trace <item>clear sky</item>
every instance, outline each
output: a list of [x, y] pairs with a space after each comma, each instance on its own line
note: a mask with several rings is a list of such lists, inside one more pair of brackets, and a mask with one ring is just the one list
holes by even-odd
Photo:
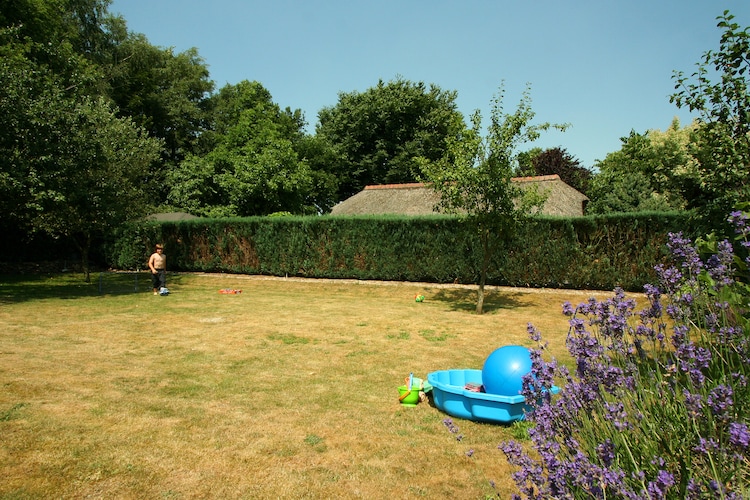
[[181, 52], [195, 46], [207, 65], [217, 88], [245, 80], [261, 82], [281, 108], [301, 109], [313, 133], [319, 109], [336, 105], [339, 92], [365, 91], [379, 82], [402, 78], [458, 91], [457, 105], [466, 118], [477, 108], [488, 118], [491, 100], [504, 80], [506, 92], [505, 111], [514, 112], [527, 83], [531, 84], [532, 109], [536, 114], [535, 122], [571, 123], [569, 131], [547, 133], [537, 143], [521, 147], [562, 147], [588, 167], [621, 147], [620, 139], [632, 131], [665, 130], [676, 115], [685, 125], [692, 117], [668, 101], [674, 89], [673, 70], [691, 74], [705, 51], [718, 49], [721, 32], [715, 18], [728, 9], [741, 27], [750, 26], [750, 0], [241, 0], [113, 0], [109, 11], [124, 16], [130, 31], [144, 34], [151, 44]]

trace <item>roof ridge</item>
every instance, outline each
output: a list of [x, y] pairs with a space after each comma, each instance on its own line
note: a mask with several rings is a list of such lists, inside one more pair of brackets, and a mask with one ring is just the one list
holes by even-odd
[[419, 188], [426, 187], [426, 184], [422, 183], [401, 183], [399, 184], [389, 184], [369, 185], [365, 186], [364, 190], [385, 189], [400, 189]]
[[[403, 183], [385, 184], [369, 185], [365, 186], [364, 190], [391, 189], [414, 189], [427, 187], [426, 183], [417, 182], [415, 183]], [[560, 176], [557, 174], [548, 174], [550, 175], [518, 177], [514, 177], [510, 180], [517, 182], [536, 182], [543, 181], [560, 180]]]
[[546, 175], [536, 176], [518, 177], [515, 177], [510, 180], [514, 181], [519, 182], [542, 181], [555, 180], [560, 180], [560, 176], [557, 174], [550, 174]]

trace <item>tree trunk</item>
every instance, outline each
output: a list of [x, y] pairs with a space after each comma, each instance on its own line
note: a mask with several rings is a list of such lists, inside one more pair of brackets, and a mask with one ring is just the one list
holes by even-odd
[[482, 245], [482, 261], [479, 284], [477, 292], [477, 301], [476, 314], [481, 315], [484, 313], [483, 308], [485, 293], [485, 287], [490, 258], [489, 237], [489, 231], [483, 228], [480, 236]]
[[483, 314], [484, 292], [484, 283], [480, 281], [477, 292], [477, 299], [476, 314], [481, 315]]
[[88, 255], [88, 250], [85, 250], [82, 254], [82, 265], [86, 283], [90, 283], [91, 282], [90, 277], [90, 265]]
[[81, 254], [81, 262], [85, 280], [86, 283], [90, 283], [90, 270], [89, 253], [91, 245], [91, 235], [87, 233], [82, 236], [82, 240], [79, 241], [76, 237], [71, 238]]

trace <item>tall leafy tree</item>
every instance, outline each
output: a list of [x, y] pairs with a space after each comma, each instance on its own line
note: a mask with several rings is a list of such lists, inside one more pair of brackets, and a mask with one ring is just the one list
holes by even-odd
[[124, 219], [145, 215], [148, 201], [142, 188], [148, 166], [158, 158], [159, 140], [147, 138], [144, 131], [125, 118], [118, 118], [109, 101], [97, 94], [102, 88], [103, 74], [96, 62], [97, 52], [109, 39], [100, 24], [107, 2], [80, 0], [40, 2], [20, 0], [11, 7], [3, 3], [2, 18], [8, 26], [0, 28], [0, 85], [3, 89], [3, 97], [0, 101], [0, 118], [5, 126], [0, 129], [0, 205], [4, 216], [2, 223], [9, 228], [23, 228], [30, 233], [44, 232], [54, 237], [67, 238], [78, 245], [88, 278], [88, 260], [91, 243]]
[[750, 201], [750, 96], [748, 89], [750, 74], [750, 27], [740, 28], [729, 11], [724, 11], [717, 25], [722, 31], [719, 49], [706, 51], [698, 64], [695, 72], [688, 77], [681, 71], [674, 72], [675, 92], [669, 99], [679, 107], [685, 107], [698, 113], [701, 124], [694, 136], [692, 154], [696, 161], [699, 178], [699, 189], [691, 204], [712, 217], [720, 219], [740, 203]]
[[213, 127], [203, 145], [209, 152], [204, 155], [189, 155], [185, 161], [169, 175], [169, 203], [199, 214], [218, 216], [238, 216], [261, 215], [282, 211], [305, 213], [308, 196], [311, 190], [312, 177], [308, 164], [297, 155], [297, 147], [303, 136], [302, 128], [305, 122], [300, 111], [282, 110], [272, 101], [271, 94], [258, 82], [243, 81], [237, 84], [224, 86], [211, 102]]
[[535, 176], [536, 174], [533, 162], [536, 157], [540, 155], [543, 151], [541, 147], [535, 147], [526, 151], [520, 152], [517, 156], [517, 165], [515, 175], [519, 177]]
[[675, 119], [666, 131], [650, 130], [643, 134], [632, 131], [629, 136], [621, 139], [622, 145], [620, 150], [609, 154], [597, 164], [598, 173], [592, 178], [588, 194], [591, 200], [587, 208], [588, 213], [631, 212], [651, 210], [680, 210], [689, 208], [690, 200], [694, 199], [699, 183], [695, 161], [691, 155], [692, 141], [698, 127], [697, 122], [681, 128], [679, 120]]
[[502, 86], [492, 102], [492, 109], [486, 137], [481, 135], [481, 114], [478, 110], [471, 116], [472, 128], [465, 128], [459, 133], [447, 137], [447, 154], [436, 161], [420, 160], [424, 179], [429, 182], [440, 196], [442, 206], [446, 211], [459, 214], [476, 229], [481, 247], [481, 261], [478, 266], [479, 274], [476, 313], [483, 314], [486, 280], [490, 264], [503, 242], [508, 240], [519, 226], [535, 214], [544, 202], [543, 196], [533, 190], [524, 190], [511, 181], [518, 164], [518, 149], [521, 144], [536, 140], [542, 132], [552, 127], [565, 131], [566, 125], [553, 125], [548, 123], [530, 124], [536, 114], [531, 109], [530, 86], [527, 87], [515, 113], [506, 113], [503, 106], [504, 90]]
[[331, 165], [335, 165], [337, 160], [335, 149], [326, 141], [315, 135], [304, 135], [295, 145], [298, 157], [309, 166], [311, 177], [311, 188], [306, 197], [305, 206], [305, 212], [312, 214], [322, 214], [330, 212], [331, 208], [339, 201], [338, 195], [340, 180], [331, 168]]
[[581, 165], [579, 160], [574, 157], [564, 149], [557, 147], [544, 150], [533, 158], [532, 163], [534, 175], [549, 175], [558, 174], [561, 180], [583, 193], [587, 195], [590, 180], [592, 173]]
[[152, 137], [161, 139], [164, 145], [161, 161], [152, 167], [149, 184], [154, 200], [165, 201], [168, 190], [166, 183], [166, 173], [175, 167], [191, 153], [198, 152], [200, 138], [207, 126], [206, 108], [213, 85], [206, 65], [195, 48], [177, 54], [170, 48], [161, 48], [151, 45], [143, 35], [120, 33], [119, 37], [125, 37], [114, 46], [107, 67], [109, 88], [108, 93], [119, 108], [119, 115], [131, 117], [137, 125], [144, 127]]
[[31, 221], [35, 230], [42, 230], [54, 236], [66, 237], [78, 246], [87, 282], [89, 278], [89, 256], [94, 240], [103, 236], [123, 221], [145, 216], [152, 205], [142, 186], [147, 174], [149, 165], [157, 159], [161, 146], [160, 141], [149, 137], [128, 118], [118, 118], [104, 98], [62, 103], [51, 118], [55, 128], [69, 127], [68, 132], [59, 135], [60, 143], [56, 146], [54, 175], [47, 176], [35, 200], [38, 205]]
[[331, 172], [340, 179], [339, 198], [343, 199], [356, 193], [369, 184], [415, 182], [418, 172], [416, 156], [435, 161], [445, 154], [445, 138], [458, 131], [463, 119], [455, 104], [457, 92], [447, 92], [434, 85], [428, 86], [421, 82], [415, 83], [400, 78], [386, 83], [381, 80], [377, 85], [363, 92], [340, 93], [338, 103], [319, 112], [316, 135], [329, 143], [338, 156]]
[[96, 63], [96, 54], [92, 51], [107, 46], [109, 38], [103, 27], [108, 0], [15, 0], [0, 2], [0, 27], [6, 28], [3, 37], [2, 43], [18, 47], [23, 44], [23, 57], [32, 62], [42, 69], [44, 74], [50, 73], [55, 75], [60, 86], [70, 95], [98, 95], [102, 89], [102, 73]]

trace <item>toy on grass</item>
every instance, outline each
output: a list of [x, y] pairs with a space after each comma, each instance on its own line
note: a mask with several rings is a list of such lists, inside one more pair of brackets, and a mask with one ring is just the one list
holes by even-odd
[[399, 395], [399, 401], [402, 406], [413, 407], [419, 402], [420, 398], [420, 390], [418, 387], [411, 389], [408, 388], [406, 384], [398, 387]]
[[170, 291], [165, 287], [161, 287], [159, 290], [159, 294], [163, 296], [169, 295]]
[[418, 402], [427, 400], [426, 392], [429, 392], [432, 388], [430, 384], [410, 373], [410, 375], [404, 379], [404, 385], [398, 386], [399, 396], [399, 401], [402, 406], [412, 407], [415, 406]]
[[242, 290], [232, 289], [220, 289], [219, 292], [221, 294], [238, 294], [242, 293]]
[[415, 301], [418, 302], [423, 302], [425, 299], [424, 295], [420, 295], [419, 294], [415, 295]]
[[490, 354], [484, 364], [482, 371], [482, 382], [486, 393], [508, 396], [515, 396], [521, 393], [523, 376], [531, 372], [532, 364], [530, 353], [527, 348], [516, 345], [509, 345], [497, 349]]

